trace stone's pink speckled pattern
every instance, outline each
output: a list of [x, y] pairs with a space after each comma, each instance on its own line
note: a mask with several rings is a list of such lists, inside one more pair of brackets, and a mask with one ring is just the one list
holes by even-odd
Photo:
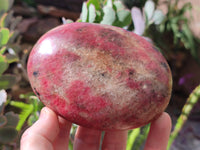
[[60, 26], [48, 32], [42, 36], [33, 48], [28, 61], [28, 74], [32, 88], [43, 103], [68, 120], [83, 126], [103, 130], [121, 130], [130, 129], [145, 125], [154, 119], [164, 111], [167, 106], [170, 99], [172, 83], [170, 68], [162, 55], [149, 43], [139, 36], [120, 28], [110, 26], [85, 23], [73, 23]]
[[94, 96], [92, 95], [90, 87], [88, 87], [85, 85], [84, 85], [83, 81], [79, 81], [77, 80], [72, 82], [70, 87], [66, 90], [66, 96], [69, 100], [70, 101], [70, 105], [74, 107], [78, 112], [83, 110], [89, 114], [91, 112], [97, 112], [101, 109], [104, 109], [108, 104], [106, 102], [105, 98], [98, 96]]

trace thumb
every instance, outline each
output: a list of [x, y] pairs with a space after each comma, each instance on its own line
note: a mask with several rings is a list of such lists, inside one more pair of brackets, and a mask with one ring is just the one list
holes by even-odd
[[59, 127], [58, 118], [56, 114], [50, 109], [46, 107], [44, 107], [41, 111], [41, 113], [38, 121], [35, 123], [28, 129], [23, 133], [20, 143], [20, 150], [53, 150], [53, 146], [52, 144], [59, 132]]

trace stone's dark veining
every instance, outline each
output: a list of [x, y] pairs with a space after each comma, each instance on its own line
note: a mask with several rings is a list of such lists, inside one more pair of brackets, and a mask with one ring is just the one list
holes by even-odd
[[35, 89], [37, 88], [33, 88], [34, 91], [37, 96], [40, 96], [40, 93]]
[[133, 69], [129, 69], [128, 72], [128, 73], [130, 76], [134, 74], [135, 71]]
[[101, 73], [101, 77], [102, 75], [104, 78], [105, 74], [106, 73]]
[[159, 63], [162, 65], [160, 66], [162, 66], [167, 70], [169, 70], [167, 64], [164, 62]]
[[77, 28], [76, 31], [80, 33], [82, 32], [86, 32], [88, 30], [87, 26], [82, 26], [84, 27]]
[[34, 77], [37, 77], [39, 75], [39, 71], [34, 71], [33, 74]]

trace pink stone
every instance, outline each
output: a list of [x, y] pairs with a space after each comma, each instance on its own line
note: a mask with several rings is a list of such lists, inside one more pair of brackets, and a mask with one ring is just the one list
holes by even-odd
[[142, 126], [150, 122], [159, 116], [164, 111], [168, 104], [171, 96], [172, 80], [170, 68], [161, 53], [155, 50], [154, 46], [141, 37], [133, 33], [120, 28], [106, 25], [83, 23], [73, 23], [65, 25], [61, 25], [42, 36], [32, 49], [28, 62], [28, 74], [31, 85], [35, 93], [44, 104], [66, 119], [81, 126], [102, 130], [124, 130], [131, 129]]

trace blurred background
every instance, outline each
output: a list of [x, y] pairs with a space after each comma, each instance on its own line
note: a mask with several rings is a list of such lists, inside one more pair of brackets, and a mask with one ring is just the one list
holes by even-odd
[[[0, 149], [5, 150], [18, 150], [20, 137], [24, 130], [33, 124], [38, 118], [41, 109], [43, 105], [34, 94], [29, 83], [26, 70], [26, 65], [29, 54], [33, 46], [40, 37], [49, 30], [59, 25], [74, 22], [85, 22], [105, 24], [121, 27], [142, 36], [155, 45], [168, 61], [173, 75], [173, 87], [172, 96], [168, 107], [166, 110], [172, 118], [173, 126], [168, 146], [170, 150], [200, 150], [200, 102], [197, 101], [200, 99], [200, 17], [198, 16], [200, 13], [200, 0], [90, 0], [86, 1], [82, 0], [0, 0]], [[129, 136], [127, 144], [127, 150], [138, 150], [142, 149], [149, 130], [149, 124], [147, 126], [129, 131]], [[73, 149], [73, 139], [76, 128], [74, 124], [71, 132], [69, 149]]]

